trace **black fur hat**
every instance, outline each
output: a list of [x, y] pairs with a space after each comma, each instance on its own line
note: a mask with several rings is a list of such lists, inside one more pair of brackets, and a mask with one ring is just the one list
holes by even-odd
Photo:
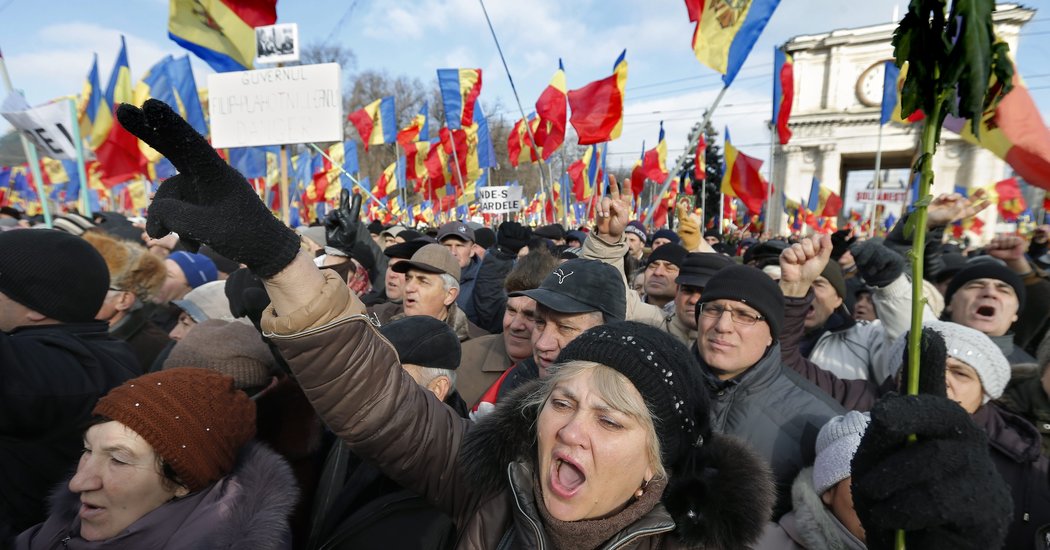
[[[710, 427], [708, 397], [698, 377], [699, 367], [684, 346], [662, 331], [633, 322], [619, 322], [593, 328], [573, 340], [560, 354], [559, 361], [586, 360], [606, 365], [627, 377], [643, 397], [653, 414], [661, 449], [661, 459], [670, 479], [661, 501], [676, 522], [676, 532], [684, 543], [711, 548], [741, 548], [758, 540], [770, 515], [775, 495], [769, 467], [742, 443], [728, 436], [712, 433]], [[517, 390], [499, 402], [494, 412], [483, 418], [467, 435], [463, 455], [467, 457], [466, 468], [471, 480], [493, 490], [503, 487], [506, 464], [517, 461], [535, 462], [537, 450], [536, 420], [541, 406], [526, 406], [542, 382], [536, 381]]]

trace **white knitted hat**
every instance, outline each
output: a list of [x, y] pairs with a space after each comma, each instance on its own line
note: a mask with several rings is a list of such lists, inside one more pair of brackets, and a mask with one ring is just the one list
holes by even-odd
[[862, 437], [870, 420], [869, 414], [850, 410], [847, 414], [832, 418], [821, 429], [816, 440], [816, 457], [813, 468], [813, 481], [817, 494], [820, 495], [842, 480], [851, 476], [851, 462], [859, 446]]
[[[984, 333], [957, 323], [940, 321], [926, 321], [923, 326], [932, 328], [942, 335], [945, 341], [948, 356], [956, 359], [974, 368], [980, 380], [984, 393], [983, 403], [1001, 396], [1011, 376], [1011, 369], [1009, 363], [997, 345]], [[906, 331], [895, 343], [890, 352], [898, 365], [898, 371], [902, 363], [908, 334]]]

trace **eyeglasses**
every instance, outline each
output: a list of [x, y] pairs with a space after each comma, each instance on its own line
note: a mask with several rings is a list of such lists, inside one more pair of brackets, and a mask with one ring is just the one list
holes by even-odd
[[764, 320], [763, 316], [712, 304], [700, 304], [701, 315], [710, 319], [721, 319], [724, 313], [729, 313], [731, 321], [741, 326], [753, 326], [758, 322]]

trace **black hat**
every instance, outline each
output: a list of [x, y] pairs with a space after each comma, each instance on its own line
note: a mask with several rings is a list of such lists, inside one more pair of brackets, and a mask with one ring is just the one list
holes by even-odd
[[821, 276], [828, 280], [836, 292], [839, 297], [845, 299], [847, 295], [845, 279], [844, 278], [841, 267], [836, 261], [829, 261], [824, 270], [822, 271]]
[[848, 238], [851, 229], [841, 229], [831, 234], [832, 250], [831, 259], [836, 262], [848, 251], [851, 244], [857, 240], [856, 237]]
[[946, 290], [944, 298], [946, 304], [950, 304], [954, 293], [967, 283], [976, 279], [987, 278], [999, 280], [1008, 284], [1014, 289], [1018, 303], [1018, 315], [1022, 312], [1025, 304], [1026, 294], [1024, 283], [1020, 276], [1000, 262], [984, 261], [965, 268], [960, 271], [953, 277]]
[[384, 255], [390, 258], [409, 259], [421, 248], [429, 243], [425, 240], [418, 239], [409, 241], [403, 243], [399, 243], [386, 247], [383, 252]]
[[[675, 284], [687, 285], [704, 288], [711, 277], [721, 269], [735, 264], [732, 260], [723, 255], [715, 253], [694, 252], [687, 255], [680, 268], [680, 273], [675, 280]], [[670, 245], [666, 245], [657, 250], [665, 248]]]
[[[708, 280], [701, 298], [701, 303], [707, 303], [722, 299], [738, 301], [744, 303], [758, 311], [764, 318], [769, 327], [773, 339], [777, 340], [784, 321], [784, 313], [785, 303], [783, 294], [778, 284], [759, 269], [749, 266], [741, 266], [733, 265], [720, 270]], [[695, 309], [698, 316], [701, 308]]]
[[382, 223], [377, 220], [374, 220], [368, 224], [367, 228], [370, 234], [374, 235], [378, 235], [383, 231], [383, 227]]
[[574, 259], [565, 262], [543, 280], [539, 288], [511, 293], [507, 297], [528, 296], [549, 309], [562, 313], [580, 313], [599, 311], [615, 320], [624, 320], [626, 316], [626, 298], [623, 277], [615, 268], [608, 264], [596, 260]]
[[0, 232], [0, 291], [11, 299], [52, 319], [67, 323], [91, 322], [99, 311], [106, 296], [110, 282], [108, 268], [101, 254], [85, 240], [62, 231], [42, 229], [24, 229]]
[[25, 214], [23, 212], [13, 207], [9, 206], [0, 207], [0, 215], [6, 215], [11, 217], [17, 220], [21, 220]]
[[685, 248], [678, 244], [674, 243], [669, 243], [663, 245], [652, 251], [648, 258], [646, 266], [658, 260], [663, 260], [680, 267], [689, 253]]
[[770, 240], [758, 244], [747, 249], [743, 256], [743, 263], [747, 265], [753, 264], [760, 269], [768, 265], [774, 265], [779, 264], [779, 258], [781, 253], [789, 246], [787, 242], [779, 240]]
[[406, 229], [401, 231], [397, 236], [403, 240], [403, 241], [408, 242], [422, 237], [422, 234], [414, 230], [410, 229]]
[[474, 230], [475, 243], [486, 250], [491, 247], [496, 243], [496, 234], [491, 228], [485, 227]]
[[644, 399], [648, 409], [653, 413], [655, 426], [660, 445], [662, 464], [673, 473], [685, 452], [694, 445], [698, 447], [711, 436], [708, 396], [701, 378], [699, 365], [687, 348], [667, 332], [637, 322], [625, 321], [607, 324], [589, 329], [572, 340], [559, 354], [557, 363], [575, 360], [591, 361], [610, 367], [628, 378]]
[[534, 230], [535, 235], [553, 240], [560, 240], [565, 238], [565, 229], [561, 224], [555, 223], [556, 224], [545, 225]]
[[454, 370], [458, 368], [461, 358], [461, 348], [459, 340], [454, 331], [444, 322], [429, 316], [419, 316], [405, 317], [388, 323], [379, 329], [382, 334], [394, 347], [402, 364], [412, 364], [427, 368]]
[[654, 233], [652, 237], [652, 241], [662, 238], [667, 239], [672, 243], [678, 244], [682, 241], [679, 236], [673, 231], [669, 229], [660, 229]]
[[716, 228], [712, 228], [704, 230], [703, 237], [707, 238], [708, 237], [713, 237], [721, 241], [722, 237], [719, 230]]

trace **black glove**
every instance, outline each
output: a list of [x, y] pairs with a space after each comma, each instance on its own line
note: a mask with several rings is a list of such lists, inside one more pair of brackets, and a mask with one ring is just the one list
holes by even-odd
[[272, 215], [242, 175], [220, 158], [211, 145], [165, 103], [151, 98], [140, 109], [126, 103], [119, 106], [117, 113], [118, 122], [127, 130], [167, 157], [180, 173], [163, 182], [149, 207], [146, 231], [152, 237], [157, 239], [175, 231], [192, 251], [196, 251], [201, 243], [207, 243], [222, 255], [245, 264], [262, 278], [271, 277], [293, 261], [300, 248], [300, 237]]
[[858, 268], [860, 275], [868, 285], [879, 287], [885, 287], [900, 277], [904, 268], [904, 258], [888, 248], [877, 243], [865, 241], [853, 243], [849, 248]]
[[853, 243], [857, 241], [857, 237], [847, 237], [851, 231], [843, 229], [834, 232], [831, 236], [832, 246], [831, 260], [837, 261], [840, 259]]
[[342, 251], [349, 256], [352, 254], [357, 237], [361, 204], [361, 195], [354, 194], [351, 202], [349, 190], [343, 189], [341, 193], [339, 207], [329, 212], [325, 218], [326, 237], [327, 241], [326, 246], [330, 246]]
[[532, 237], [532, 229], [517, 222], [512, 221], [502, 222], [498, 229], [497, 236], [497, 244], [512, 253], [516, 255], [521, 249], [527, 245]]
[[241, 268], [230, 274], [225, 284], [224, 291], [229, 303], [230, 311], [235, 318], [247, 317], [258, 330], [261, 326], [261, 317], [265, 309], [270, 303], [270, 299], [261, 280], [250, 270], [246, 268]]
[[[892, 392], [877, 402], [871, 413], [871, 420], [852, 462], [852, 493], [855, 509], [865, 530], [868, 548], [874, 550], [893, 549], [898, 528], [905, 530], [907, 547], [928, 550], [1001, 548], [1011, 520], [1013, 505], [1009, 490], [990, 459], [987, 437], [964, 410], [944, 395], [944, 361], [946, 356], [944, 340], [931, 328], [923, 332], [920, 391], [939, 391], [939, 394], [923, 393], [916, 396], [903, 396]], [[916, 435], [916, 441], [909, 443], [910, 434]]]

